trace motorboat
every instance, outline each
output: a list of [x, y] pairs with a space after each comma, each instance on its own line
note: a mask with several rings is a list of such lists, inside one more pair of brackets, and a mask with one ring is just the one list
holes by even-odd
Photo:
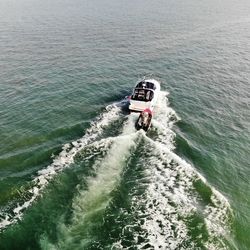
[[160, 91], [160, 82], [154, 79], [144, 79], [146, 80], [139, 81], [136, 85], [131, 96], [130, 95], [129, 108], [132, 111], [140, 111], [140, 112], [148, 108], [148, 109], [153, 110], [153, 109], [156, 104]]
[[143, 130], [147, 132], [151, 125], [152, 116], [152, 112], [151, 110], [147, 108], [148, 109], [143, 110], [140, 114], [136, 122], [135, 126], [137, 130], [143, 129]]

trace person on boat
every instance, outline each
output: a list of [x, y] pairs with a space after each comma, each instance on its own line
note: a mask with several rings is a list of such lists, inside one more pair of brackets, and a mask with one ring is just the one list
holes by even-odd
[[143, 111], [141, 113], [138, 120], [138, 125], [145, 130], [147, 130], [150, 125], [150, 124], [152, 117], [152, 111], [148, 108]]
[[147, 112], [143, 112], [142, 115], [142, 126], [145, 127], [148, 125], [149, 114]]
[[145, 92], [142, 88], [141, 90], [139, 90], [138, 96], [138, 100], [144, 100], [145, 98]]
[[151, 94], [149, 89], [146, 94], [146, 101], [150, 101], [150, 98]]

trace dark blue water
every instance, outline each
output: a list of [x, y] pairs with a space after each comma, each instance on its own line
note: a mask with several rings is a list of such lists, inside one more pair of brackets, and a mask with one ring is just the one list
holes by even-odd
[[[250, 173], [248, 148], [250, 140], [250, 42], [250, 3], [246, 1], [182, 1], [162, 0], [153, 1], [77, 1], [0, 0], [0, 231], [0, 249], [249, 249], [250, 217], [250, 193], [248, 177]], [[129, 95], [136, 81], [146, 76], [161, 80], [162, 92], [155, 110], [152, 129], [146, 134], [133, 128], [137, 116], [127, 114], [124, 96]]]

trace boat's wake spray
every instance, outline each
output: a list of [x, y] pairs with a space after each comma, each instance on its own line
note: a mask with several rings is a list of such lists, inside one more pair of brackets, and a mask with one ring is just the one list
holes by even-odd
[[24, 212], [27, 208], [31, 206], [34, 201], [42, 194], [42, 192], [47, 185], [55, 176], [66, 168], [71, 166], [74, 162], [74, 157], [80, 152], [87, 146], [92, 143], [98, 140], [101, 136], [106, 127], [110, 125], [113, 121], [117, 120], [120, 116], [121, 109], [114, 105], [110, 105], [106, 107], [106, 112], [102, 113], [99, 117], [97, 117], [96, 121], [92, 122], [90, 127], [82, 138], [72, 142], [64, 145], [60, 154], [54, 158], [53, 162], [48, 166], [44, 169], [40, 170], [30, 185], [32, 187], [26, 191], [31, 196], [28, 200], [24, 200], [24, 201], [17, 204], [9, 205], [6, 209], [1, 211], [0, 224], [0, 231], [12, 224], [16, 222], [21, 219]]

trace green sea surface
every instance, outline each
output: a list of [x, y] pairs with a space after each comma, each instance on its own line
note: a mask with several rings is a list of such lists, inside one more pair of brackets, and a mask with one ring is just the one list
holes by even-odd
[[[59, 0], [53, 1], [43, 0], [0, 0], [0, 249], [95, 249], [234, 249], [245, 250], [250, 249], [250, 163], [250, 28], [250, 2], [245, 0], [198, 1], [164, 0], [136, 0], [132, 1], [112, 0]], [[142, 131], [136, 131], [134, 125], [139, 114], [129, 114], [126, 96], [130, 95], [135, 83], [146, 76], [161, 81], [161, 93], [155, 110], [151, 129], [147, 134]]]

